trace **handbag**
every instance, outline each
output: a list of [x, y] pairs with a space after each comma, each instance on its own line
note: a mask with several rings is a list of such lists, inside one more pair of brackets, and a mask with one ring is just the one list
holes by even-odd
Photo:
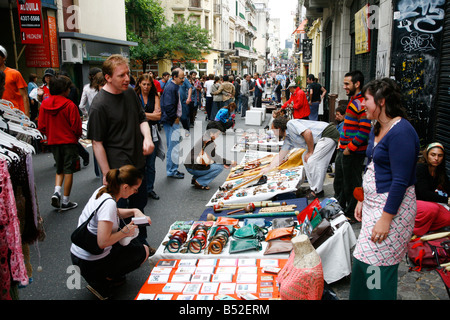
[[332, 227], [329, 221], [325, 219], [323, 219], [316, 228], [314, 228], [312, 232], [310, 237], [310, 241], [314, 248], [316, 249], [334, 234], [333, 228]]
[[112, 198], [107, 198], [101, 202], [101, 203], [85, 222], [80, 225], [71, 235], [71, 241], [76, 245], [86, 251], [94, 255], [98, 255], [103, 253], [104, 249], [101, 249], [98, 245], [97, 239], [97, 235], [92, 233], [88, 229], [88, 225], [90, 221], [105, 201], [110, 199], [113, 200]]
[[210, 157], [205, 151], [206, 144], [204, 144], [200, 152], [196, 158], [196, 163], [202, 165], [207, 166], [212, 164], [215, 162]]
[[450, 236], [446, 236], [434, 239], [428, 240], [424, 240], [426, 236], [412, 240], [408, 244], [408, 256], [412, 263], [417, 266], [413, 268], [419, 271], [424, 267], [434, 268], [438, 267], [442, 264], [450, 262]]

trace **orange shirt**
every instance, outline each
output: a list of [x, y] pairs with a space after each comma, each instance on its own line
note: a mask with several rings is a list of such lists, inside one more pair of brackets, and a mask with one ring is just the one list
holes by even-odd
[[5, 91], [2, 98], [9, 101], [13, 103], [14, 107], [24, 112], [25, 112], [24, 108], [24, 104], [22, 96], [20, 94], [19, 89], [25, 88], [26, 89], [28, 85], [22, 76], [20, 72], [11, 68], [7, 67], [4, 71], [5, 75]]

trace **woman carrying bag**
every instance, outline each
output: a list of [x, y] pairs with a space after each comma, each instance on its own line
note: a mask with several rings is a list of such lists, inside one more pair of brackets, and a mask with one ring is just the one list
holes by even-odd
[[137, 191], [142, 181], [142, 173], [133, 166], [127, 165], [117, 169], [110, 170], [106, 176], [107, 185], [96, 190], [89, 200], [79, 217], [78, 226], [82, 224], [95, 212], [88, 225], [88, 230], [97, 236], [97, 244], [102, 252], [98, 254], [93, 254], [73, 243], [70, 250], [73, 264], [79, 266], [81, 274], [88, 283], [87, 288], [102, 300], [111, 296], [113, 288], [123, 283], [126, 274], [140, 267], [149, 257], [149, 247], [140, 243], [135, 238], [138, 233], [138, 227], [132, 220], [129, 224], [121, 226], [121, 222], [124, 218], [135, 217], [145, 217], [149, 225], [152, 220], [137, 209], [117, 209], [117, 201], [122, 198], [126, 199]]

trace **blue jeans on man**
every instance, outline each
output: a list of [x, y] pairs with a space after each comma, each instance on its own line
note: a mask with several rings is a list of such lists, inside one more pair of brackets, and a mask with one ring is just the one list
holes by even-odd
[[157, 140], [159, 141], [153, 141], [155, 148], [153, 152], [149, 155], [146, 158], [146, 169], [147, 189], [147, 193], [149, 193], [154, 190], [154, 185], [156, 174], [155, 164], [156, 158], [156, 151], [158, 148], [161, 141]]
[[309, 120], [318, 121], [318, 114], [320, 102], [314, 102], [310, 104], [310, 111]]
[[180, 124], [174, 123], [172, 126], [168, 123], [163, 123], [163, 127], [165, 132], [167, 144], [166, 169], [167, 176], [178, 176], [179, 157], [180, 147], [179, 145], [181, 140], [180, 129]]

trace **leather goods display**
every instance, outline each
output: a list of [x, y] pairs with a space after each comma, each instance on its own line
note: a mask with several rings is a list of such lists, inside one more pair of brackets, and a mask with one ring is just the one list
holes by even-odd
[[250, 224], [254, 224], [261, 228], [263, 228], [267, 226], [267, 223], [265, 219], [263, 218], [247, 218], [245, 219], [244, 220], [244, 226]]
[[276, 218], [272, 220], [272, 228], [274, 229], [281, 228], [294, 227], [296, 223], [295, 222], [294, 217], [287, 217], [283, 218]]
[[290, 227], [286, 228], [282, 228], [272, 229], [267, 233], [266, 238], [265, 240], [269, 242], [269, 241], [273, 240], [278, 239], [288, 240], [292, 238], [294, 231], [294, 227]]
[[321, 208], [320, 202], [318, 198], [316, 198], [304, 209], [297, 215], [298, 222], [301, 224], [302, 224], [306, 216], [307, 216], [310, 221], [312, 220], [311, 218], [313, 214], [314, 210], [314, 208], [317, 208], [317, 210], [320, 210]]
[[87, 220], [83, 223], [72, 233], [71, 238], [72, 243], [83, 249], [88, 252], [94, 255], [98, 255], [103, 253], [104, 249], [101, 249], [98, 245], [97, 239], [97, 235], [92, 233], [88, 229], [88, 225], [93, 217], [98, 211], [105, 201], [110, 199], [114, 201], [112, 198], [108, 198], [103, 200], [100, 204]]
[[329, 221], [325, 219], [322, 219], [319, 225], [315, 228], [313, 230], [311, 234], [310, 239], [311, 243], [315, 249], [316, 249], [334, 234], [334, 233], [333, 229]]
[[291, 252], [293, 248], [293, 243], [289, 240], [272, 240], [270, 241], [269, 241], [265, 251], [263, 255], [277, 254], [282, 253], [286, 253]]
[[253, 250], [260, 251], [262, 248], [261, 242], [257, 239], [242, 239], [240, 240], [231, 240], [230, 244], [229, 253], [231, 254], [236, 253]]

